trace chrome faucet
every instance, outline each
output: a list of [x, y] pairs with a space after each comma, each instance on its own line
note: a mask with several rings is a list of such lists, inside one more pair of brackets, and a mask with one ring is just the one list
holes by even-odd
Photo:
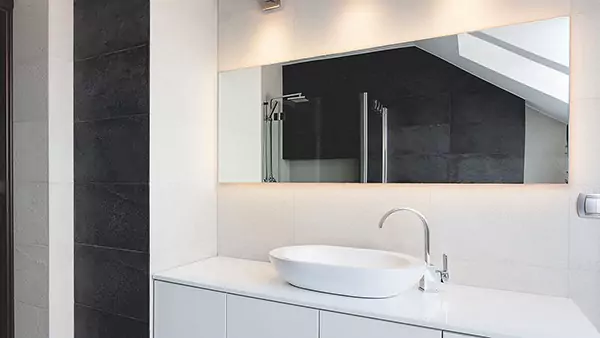
[[[421, 220], [424, 231], [424, 259], [426, 264], [427, 270], [426, 274], [432, 272], [439, 276], [439, 281], [442, 283], [446, 283], [450, 277], [448, 269], [448, 258], [446, 254], [443, 255], [443, 269], [441, 270], [436, 269], [431, 263], [430, 254], [430, 231], [428, 222], [424, 215], [415, 209], [409, 208], [394, 208], [384, 214], [379, 223], [379, 228], [382, 229], [387, 219], [392, 215], [398, 212], [406, 211], [414, 214]], [[438, 292], [437, 287], [425, 275], [421, 280], [419, 286], [420, 290], [424, 292]]]

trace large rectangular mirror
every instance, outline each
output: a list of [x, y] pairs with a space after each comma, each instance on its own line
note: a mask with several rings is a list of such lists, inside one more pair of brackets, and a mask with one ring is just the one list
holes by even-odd
[[219, 179], [220, 183], [277, 182], [436, 183], [566, 183], [568, 179], [569, 64], [570, 46], [569, 18], [557, 18], [551, 20], [508, 26], [328, 57], [222, 72], [219, 79]]

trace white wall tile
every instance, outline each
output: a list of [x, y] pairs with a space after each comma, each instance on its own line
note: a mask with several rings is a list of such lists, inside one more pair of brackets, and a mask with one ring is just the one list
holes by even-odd
[[23, 122], [19, 123], [14, 123], [13, 135], [14, 141], [14, 182], [47, 182], [48, 176], [48, 135], [47, 122]]
[[569, 198], [568, 188], [564, 186], [465, 186], [455, 185], [433, 191], [432, 196], [433, 219], [438, 225], [437, 236], [441, 237], [441, 249], [452, 258], [476, 261], [483, 264], [508, 263], [519, 265], [563, 269], [568, 269], [568, 256], [569, 212], [568, 208]]
[[47, 309], [40, 308], [16, 301], [15, 304], [15, 337], [22, 338], [48, 338], [49, 322], [49, 310]]
[[429, 205], [430, 193], [428, 188], [424, 186], [416, 186], [384, 187], [379, 185], [373, 186], [349, 185], [300, 185], [295, 190], [295, 204], [294, 208], [295, 230], [295, 243], [300, 244], [320, 244], [350, 246], [369, 248], [381, 248], [404, 251], [421, 257], [423, 253], [423, 228], [417, 216], [406, 213], [393, 215], [386, 223], [384, 229], [378, 229], [378, 222], [385, 212], [395, 207], [413, 207], [428, 216], [430, 210]]
[[48, 203], [49, 199], [48, 192], [48, 183], [43, 183], [15, 182], [14, 191], [14, 236], [16, 244], [37, 245], [49, 246], [48, 229]]
[[73, 90], [69, 90], [73, 85], [73, 60], [66, 60], [59, 54], [57, 58], [53, 58], [50, 63], [49, 70], [49, 85], [48, 120], [48, 156], [49, 160], [48, 167], [48, 181], [54, 183], [72, 183], [74, 175], [74, 140], [73, 123], [74, 95]]
[[594, 188], [587, 186], [581, 186], [571, 185], [570, 208], [570, 234], [569, 238], [570, 246], [570, 269], [577, 270], [596, 271], [600, 272], [600, 221], [595, 219], [580, 218], [577, 213], [576, 204], [579, 193], [600, 193], [600, 188]]
[[217, 206], [215, 198], [200, 186], [189, 183], [179, 183], [169, 184], [151, 183], [150, 187], [151, 195], [151, 209], [150, 213], [151, 229], [150, 247], [151, 257], [151, 272], [153, 273], [186, 264], [208, 257], [216, 255], [217, 251], [217, 240], [216, 215]]
[[150, 204], [150, 273], [178, 266], [217, 254], [217, 137], [217, 0], [152, 0], [151, 4], [150, 85]]
[[64, 338], [72, 338], [74, 327], [74, 231], [73, 227], [74, 221], [74, 188], [73, 183], [50, 183], [49, 188], [49, 217], [48, 222], [50, 239], [49, 256], [48, 296], [49, 300], [49, 337]]
[[597, 127], [600, 126], [600, 98], [596, 99], [586, 99], [574, 100], [571, 104], [571, 113], [572, 115], [570, 129], [570, 183], [576, 185], [582, 185], [600, 187], [600, 155], [597, 150], [597, 145], [600, 144], [600, 134]]
[[[16, 323], [17, 337], [53, 337], [68, 338], [73, 336], [72, 310], [73, 306], [73, 192], [73, 139], [73, 4], [73, 0], [15, 0], [14, 18], [14, 142], [15, 194], [15, 269]], [[48, 185], [49, 181], [66, 183], [57, 190], [58, 185]], [[63, 305], [55, 307], [57, 298]], [[52, 283], [49, 275], [56, 277]]]
[[267, 261], [269, 251], [278, 247], [294, 244], [294, 197], [292, 191], [276, 185], [254, 186], [249, 186], [222, 185], [219, 192], [219, 204], [218, 213], [219, 227], [218, 231], [219, 255], [224, 256]]
[[47, 121], [48, 117], [48, 80], [47, 59], [40, 59], [38, 63], [15, 64], [13, 68], [13, 92], [13, 122], [43, 121]]
[[451, 283], [456, 284], [487, 288], [554, 296], [565, 297], [569, 296], [569, 269], [548, 268], [524, 265], [517, 262], [513, 263], [507, 262], [492, 262], [470, 261], [458, 259], [454, 259], [449, 262], [451, 277]]
[[48, 292], [49, 288], [48, 279], [48, 271], [49, 267], [48, 260], [48, 247], [44, 246], [22, 245], [15, 245], [15, 269], [14, 273], [15, 289], [15, 300], [27, 304], [42, 308], [48, 308]]
[[47, 61], [48, 51], [48, 0], [16, 0], [14, 5], [13, 14], [14, 17], [13, 32], [14, 41], [13, 50], [14, 61], [15, 65], [34, 64], [39, 62], [45, 58]]
[[600, 55], [600, 23], [598, 19], [600, 16], [600, 6], [596, 0], [573, 0], [572, 29], [572, 59], [571, 63], [572, 73], [571, 81], [572, 95], [572, 99], [600, 98], [600, 64], [598, 61], [598, 55]]
[[590, 271], [570, 270], [570, 279], [571, 297], [597, 328], [600, 327], [600, 288], [598, 287], [600, 284], [600, 271]]

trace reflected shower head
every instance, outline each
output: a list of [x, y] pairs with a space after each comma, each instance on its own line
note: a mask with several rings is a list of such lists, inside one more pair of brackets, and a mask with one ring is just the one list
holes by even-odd
[[[282, 100], [282, 105], [288, 105], [295, 106], [295, 104], [311, 102], [300, 92], [298, 93], [284, 95], [280, 97], [276, 97], [264, 102], [264, 105], [269, 107], [269, 112], [265, 119], [271, 120], [276, 112], [279, 105], [279, 100]], [[282, 107], [279, 107], [280, 112]]]
[[288, 99], [286, 100], [296, 103], [305, 103], [310, 101], [304, 96], [300, 94], [299, 96], [295, 97], [286, 98]]

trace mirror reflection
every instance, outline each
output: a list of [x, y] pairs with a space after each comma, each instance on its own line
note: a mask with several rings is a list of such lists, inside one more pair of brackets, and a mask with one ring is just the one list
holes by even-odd
[[553, 19], [437, 38], [338, 56], [224, 72], [220, 74], [219, 131], [219, 177], [221, 183], [273, 182], [420, 183], [566, 183], [568, 179], [569, 63], [569, 18]]

